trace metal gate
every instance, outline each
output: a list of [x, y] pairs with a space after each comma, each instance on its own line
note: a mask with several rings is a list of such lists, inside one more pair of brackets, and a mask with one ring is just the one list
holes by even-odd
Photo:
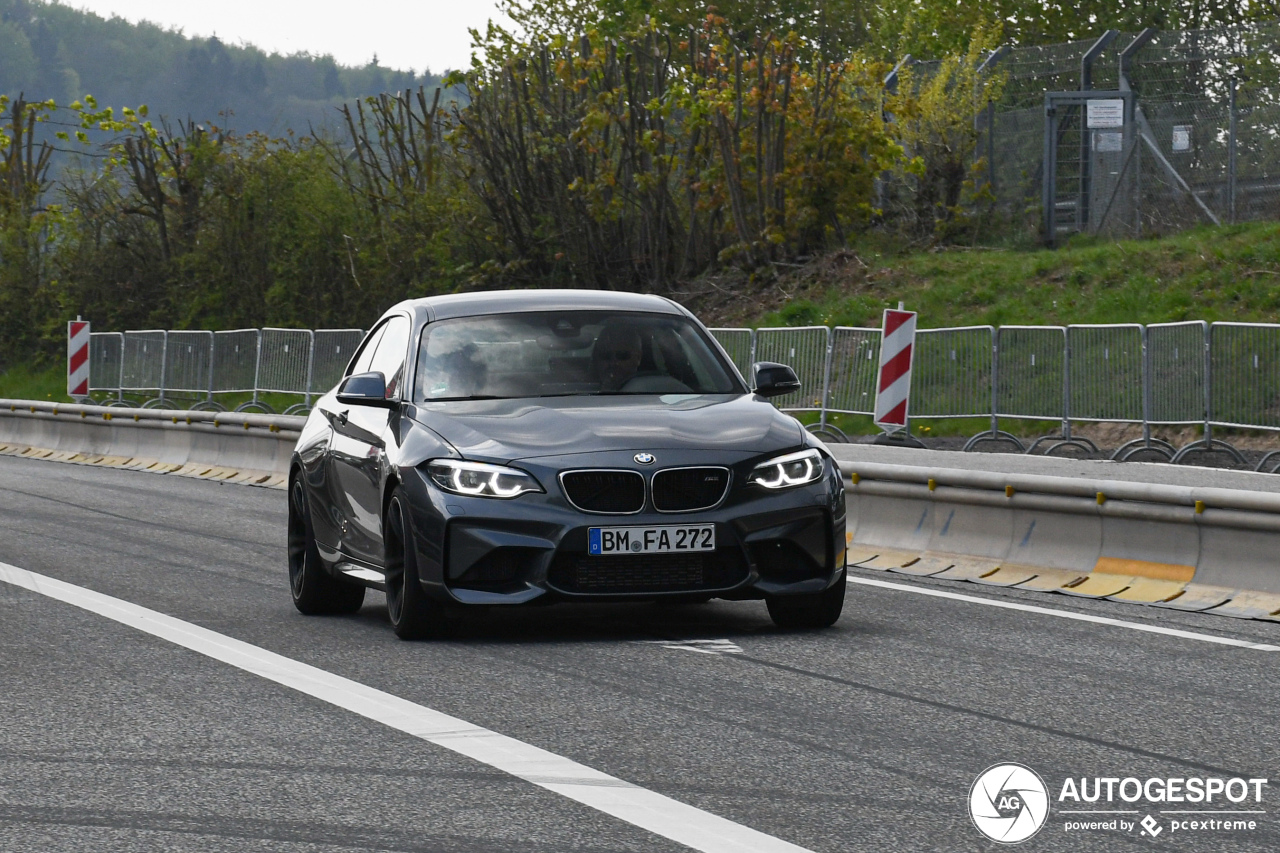
[[1044, 172], [1042, 193], [1044, 238], [1047, 245], [1052, 246], [1061, 238], [1076, 233], [1093, 233], [1106, 218], [1116, 200], [1127, 160], [1135, 143], [1133, 92], [1117, 90], [1089, 90], [1068, 92], [1046, 92], [1045, 99]]

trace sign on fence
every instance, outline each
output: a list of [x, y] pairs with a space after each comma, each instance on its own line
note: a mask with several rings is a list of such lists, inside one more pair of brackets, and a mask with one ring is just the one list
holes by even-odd
[[1111, 128], [1124, 127], [1124, 100], [1119, 98], [1088, 99], [1086, 109], [1088, 129]]
[[90, 370], [89, 353], [91, 337], [90, 322], [77, 320], [68, 322], [68, 349], [67, 396], [78, 397], [89, 396]]
[[904, 429], [907, 424], [912, 360], [917, 316], [915, 312], [886, 309], [883, 316], [882, 333], [874, 423], [888, 433]]

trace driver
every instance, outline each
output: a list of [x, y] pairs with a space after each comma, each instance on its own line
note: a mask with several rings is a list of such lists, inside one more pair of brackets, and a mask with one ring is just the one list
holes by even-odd
[[611, 325], [603, 328], [596, 340], [592, 353], [592, 370], [603, 391], [618, 391], [636, 375], [641, 359], [641, 338], [638, 330], [631, 326]]

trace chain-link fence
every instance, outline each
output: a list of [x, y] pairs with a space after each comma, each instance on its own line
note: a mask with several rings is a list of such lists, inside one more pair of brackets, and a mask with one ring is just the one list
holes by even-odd
[[[1133, 236], [1169, 232], [1199, 224], [1280, 218], [1280, 21], [1270, 20], [1204, 30], [1130, 33], [1106, 31], [1093, 38], [1061, 44], [1001, 49], [986, 59], [982, 72], [1002, 75], [1001, 97], [974, 118], [978, 136], [974, 154], [1002, 219], [1016, 231], [1038, 235], [1049, 243], [1075, 232]], [[1110, 101], [1133, 98], [1122, 115], [1060, 99], [1064, 93], [1078, 93], [1089, 100]]]

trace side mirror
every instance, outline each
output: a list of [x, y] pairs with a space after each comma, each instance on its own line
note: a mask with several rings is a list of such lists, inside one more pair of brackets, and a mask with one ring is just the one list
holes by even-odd
[[392, 408], [398, 405], [398, 401], [386, 398], [386, 386], [383, 374], [375, 371], [349, 376], [339, 386], [336, 395], [338, 402], [346, 404]]
[[801, 384], [796, 374], [789, 366], [777, 363], [767, 362], [760, 362], [753, 365], [755, 393], [762, 397], [770, 398], [801, 390]]

